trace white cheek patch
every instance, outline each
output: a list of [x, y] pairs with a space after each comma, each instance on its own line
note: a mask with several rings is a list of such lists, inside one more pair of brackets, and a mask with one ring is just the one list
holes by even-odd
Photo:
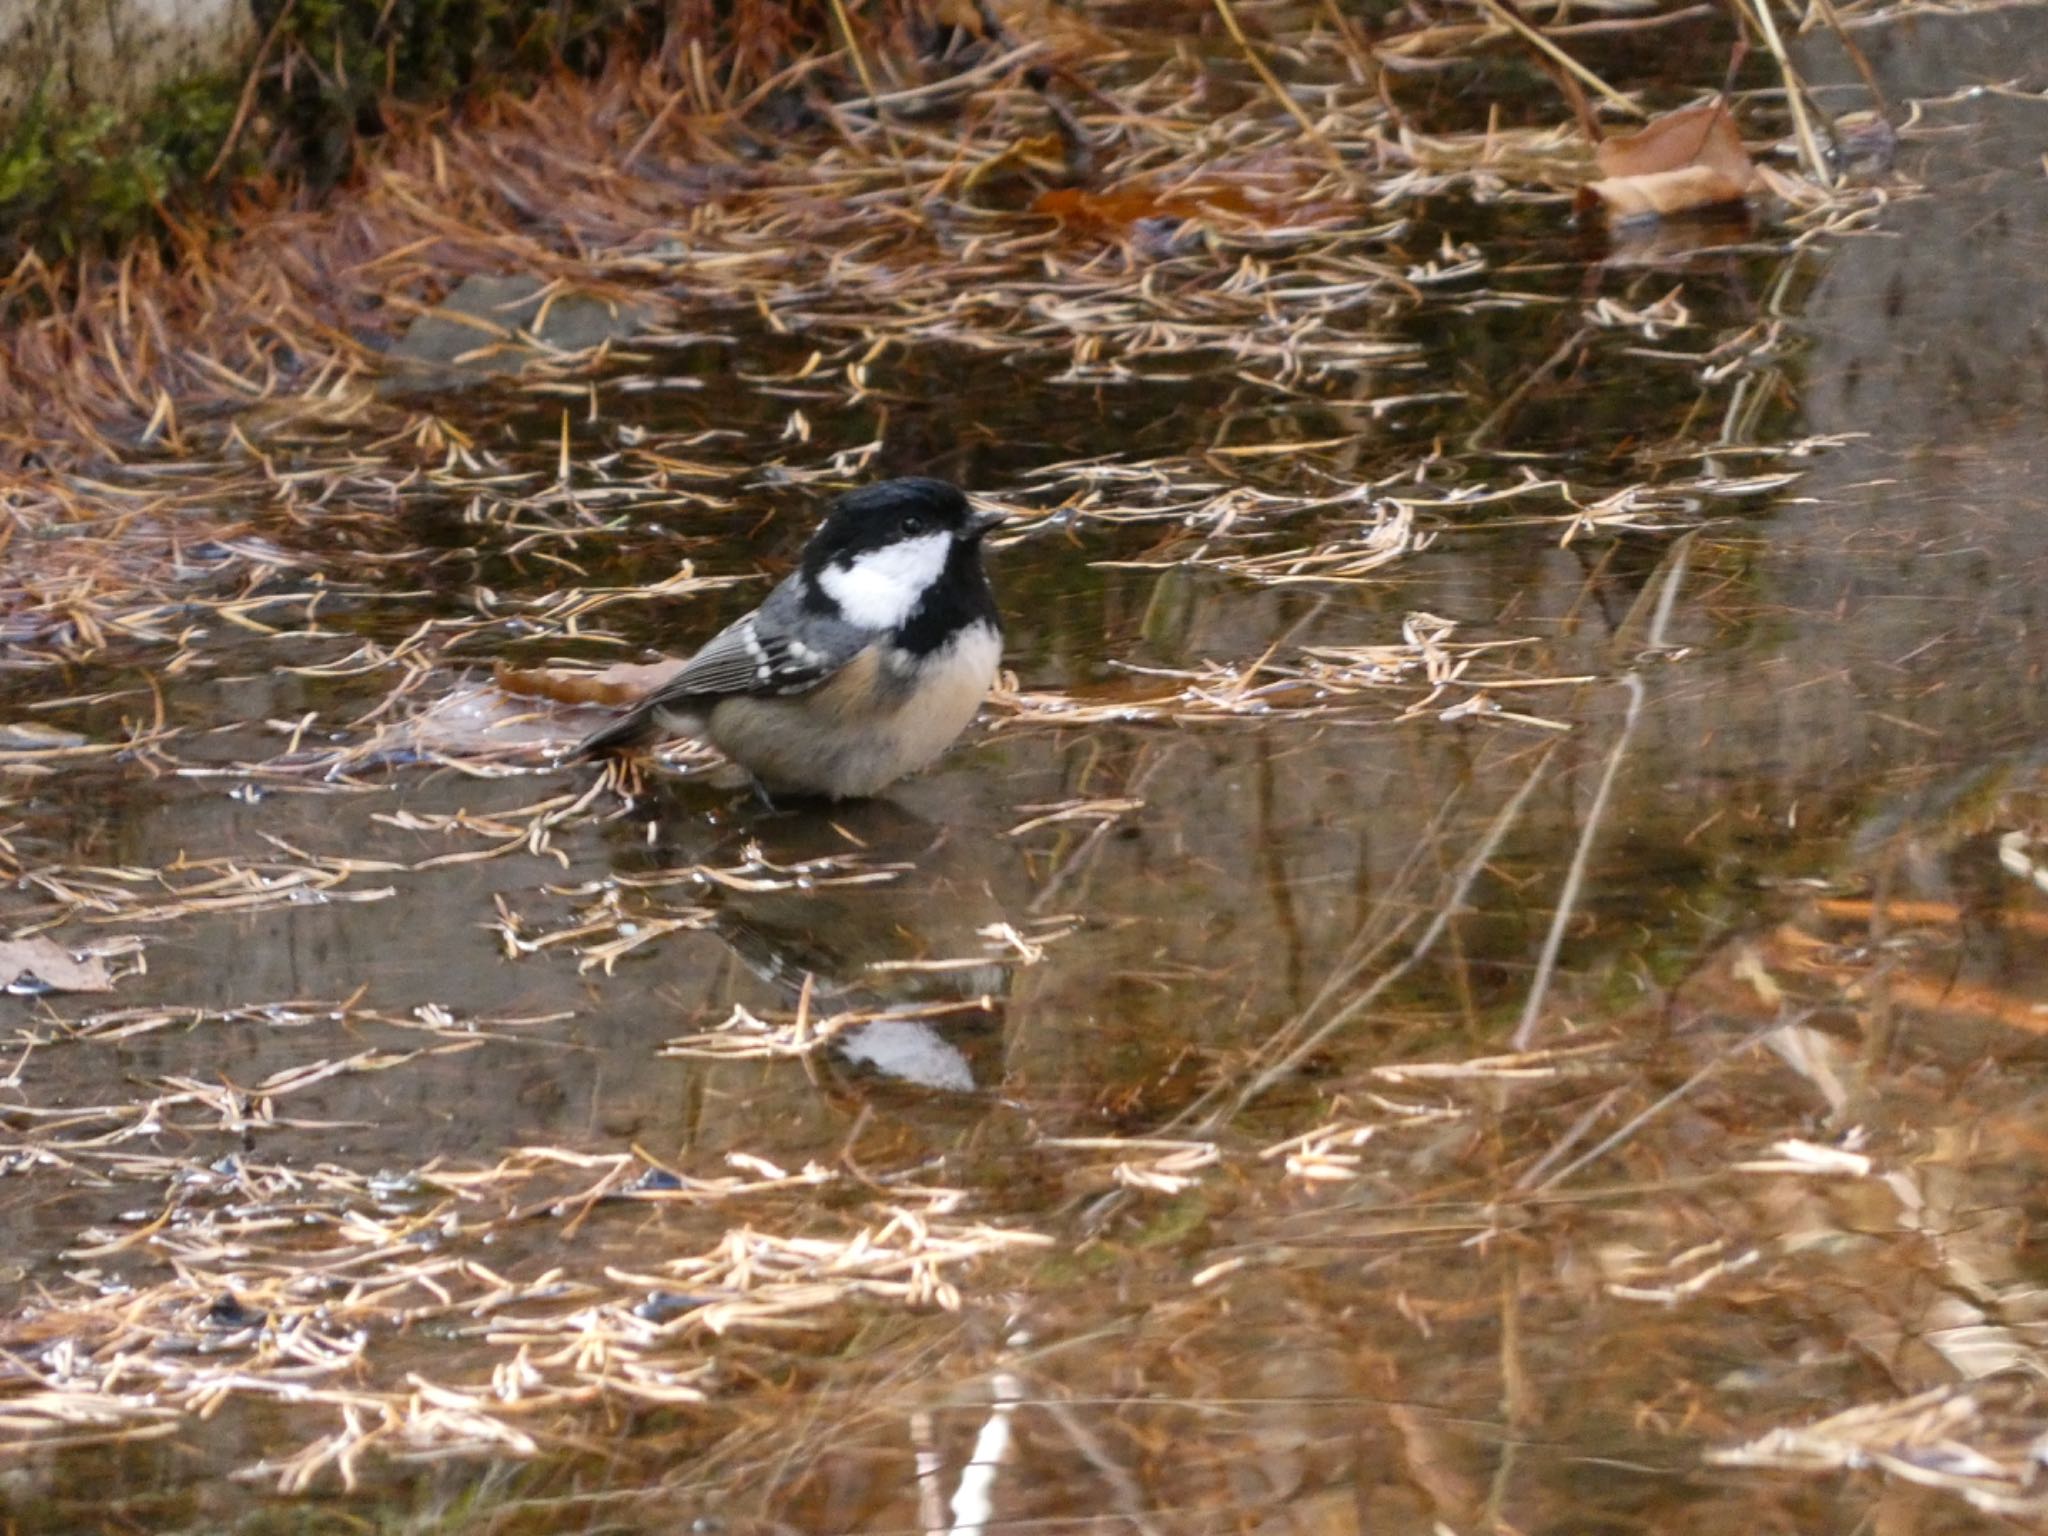
[[820, 574], [819, 583], [849, 621], [873, 629], [894, 629], [907, 619], [946, 566], [952, 537], [943, 531], [889, 545], [858, 556], [850, 565], [829, 564]]

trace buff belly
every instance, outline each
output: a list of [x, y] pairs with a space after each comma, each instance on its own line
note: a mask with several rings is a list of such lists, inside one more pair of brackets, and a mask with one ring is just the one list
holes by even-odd
[[703, 735], [771, 791], [841, 798], [868, 796], [937, 759], [972, 721], [992, 683], [1000, 657], [1000, 635], [978, 625], [941, 650], [910, 664], [900, 664], [877, 648], [869, 648], [812, 693], [792, 698], [735, 698], [719, 701], [703, 719]]

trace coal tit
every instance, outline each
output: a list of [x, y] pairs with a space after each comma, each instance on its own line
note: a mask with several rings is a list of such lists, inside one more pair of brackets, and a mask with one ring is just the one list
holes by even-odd
[[770, 791], [840, 798], [867, 796], [936, 759], [970, 723], [994, 680], [1001, 655], [1001, 625], [981, 560], [981, 538], [1002, 516], [974, 511], [958, 488], [936, 479], [904, 477], [853, 491], [836, 498], [793, 572], [754, 610], [719, 632], [676, 675], [577, 746], [578, 757], [604, 753], [669, 733], [709, 740]]

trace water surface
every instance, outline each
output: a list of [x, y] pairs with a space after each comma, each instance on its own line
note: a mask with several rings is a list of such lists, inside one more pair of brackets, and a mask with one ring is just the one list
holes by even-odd
[[[1654, 267], [1598, 260], [1558, 209], [1417, 204], [1401, 250], [1472, 242], [1487, 270], [1348, 322], [1406, 355], [1340, 398], [1279, 398], [1198, 354], [1170, 381], [1102, 382], [939, 344], [898, 347], [871, 369], [890, 414], [821, 410], [795, 447], [779, 385], [815, 342], [723, 314], [669, 361], [708, 389], [615, 394], [576, 443], [584, 456], [714, 432], [704, 498], [744, 504], [744, 522], [687, 494], [573, 546], [586, 585], [658, 581], [676, 564], [749, 578], [797, 548], [820, 494], [778, 475], [880, 437], [865, 473], [932, 472], [1040, 508], [1082, 483], [1058, 464], [1179, 460], [1245, 486], [1372, 485], [1419, 501], [1556, 476], [1582, 501], [1647, 481], [1666, 503], [1565, 540], [1554, 492], [1431, 511], [1430, 546], [1350, 583], [1267, 583], [1217, 568], [1215, 534], [1164, 518], [1027, 521], [993, 559], [1019, 691], [1123, 703], [1172, 691], [1162, 675], [1397, 643], [1412, 613], [1449, 619], [1495, 687], [1451, 687], [1427, 710], [1414, 680], [1343, 708], [1076, 723], [1000, 706], [940, 767], [871, 806], [766, 810], [719, 773], [658, 773], [634, 804], [565, 821], [529, 852], [415, 868], [518, 836], [536, 802], [591, 787], [580, 767], [483, 777], [424, 762], [357, 765], [348, 779], [237, 766], [363, 741], [395, 675], [295, 675], [440, 620], [456, 635], [407, 709], [474, 682], [491, 662], [681, 649], [759, 597], [760, 582], [613, 607], [580, 643], [495, 622], [564, 583], [518, 519], [477, 521], [460, 489], [406, 496], [383, 551], [280, 528], [283, 589], [333, 579], [319, 634], [292, 640], [212, 621], [175, 675], [145, 640], [9, 686], [12, 706], [105, 693], [34, 717], [103, 740], [161, 703], [179, 744], [16, 774], [7, 832], [26, 870], [385, 864], [250, 910], [106, 913], [148, 959], [110, 998], [8, 998], [9, 1070], [0, 1288], [48, 1382], [68, 1309], [192, 1275], [196, 1308], [172, 1332], [152, 1313], [128, 1347], [242, 1356], [286, 1298], [361, 1301], [351, 1256], [381, 1223], [437, 1263], [343, 1372], [302, 1381], [517, 1396], [517, 1357], [548, 1378], [564, 1336], [520, 1321], [635, 1298], [653, 1325], [704, 1300], [634, 1281], [743, 1227], [843, 1239], [905, 1207], [1045, 1237], [953, 1273], [958, 1308], [852, 1296], [784, 1331], [757, 1324], [665, 1344], [663, 1389], [592, 1395], [537, 1422], [530, 1457], [388, 1443], [285, 1498], [279, 1459], [338, 1424], [336, 1402], [241, 1392], [162, 1437], [15, 1450], [0, 1495], [20, 1529], [913, 1530], [1978, 1530], [2038, 1519], [2029, 1488], [1899, 1429], [1890, 1471], [1750, 1469], [1712, 1460], [1772, 1431], [1942, 1390], [1962, 1413], [1948, 1436], [1989, 1456], [2037, 1432], [2042, 898], [2027, 861], [2041, 812], [2043, 341], [2039, 97], [1936, 105], [1900, 169], [1925, 187], [1858, 233], [1795, 247], [1785, 230]], [[2021, 10], [1860, 33], [1893, 93], [1932, 98], [1993, 77], [2048, 85], [2037, 14]], [[667, 1049], [733, 1014], [881, 1012], [811, 1058], [706, 1060]], [[434, 402], [507, 467], [552, 467], [561, 406], [488, 386]], [[698, 1205], [646, 1170], [727, 1178], [731, 1155], [818, 1177]], [[1222, 534], [1251, 556], [1341, 537], [1358, 501]], [[1676, 291], [1690, 323], [1655, 336], [1612, 325], [1544, 368], [1600, 298], [1639, 310]], [[517, 1194], [462, 1195], [464, 1177], [540, 1150]], [[590, 944], [673, 924], [605, 967]], [[292, 1221], [332, 1260], [286, 1263]], [[49, 891], [24, 882], [17, 921], [48, 912]], [[1298, 455], [1233, 457], [1215, 450], [1294, 441]], [[584, 924], [596, 938], [508, 952]]]

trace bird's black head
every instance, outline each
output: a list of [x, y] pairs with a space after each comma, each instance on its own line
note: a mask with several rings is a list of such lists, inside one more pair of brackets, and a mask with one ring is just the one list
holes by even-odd
[[825, 520], [804, 551], [804, 566], [814, 575], [829, 565], [850, 565], [862, 555], [896, 543], [936, 534], [978, 538], [980, 529], [964, 494], [951, 484], [932, 478], [909, 477], [885, 481], [848, 492], [833, 500]]
[[997, 623], [995, 607], [981, 563], [981, 538], [1002, 516], [974, 510], [960, 489], [932, 478], [903, 478], [852, 491], [837, 499], [804, 553], [799, 587], [806, 610], [893, 634], [898, 647], [919, 653], [946, 645], [964, 625]]

